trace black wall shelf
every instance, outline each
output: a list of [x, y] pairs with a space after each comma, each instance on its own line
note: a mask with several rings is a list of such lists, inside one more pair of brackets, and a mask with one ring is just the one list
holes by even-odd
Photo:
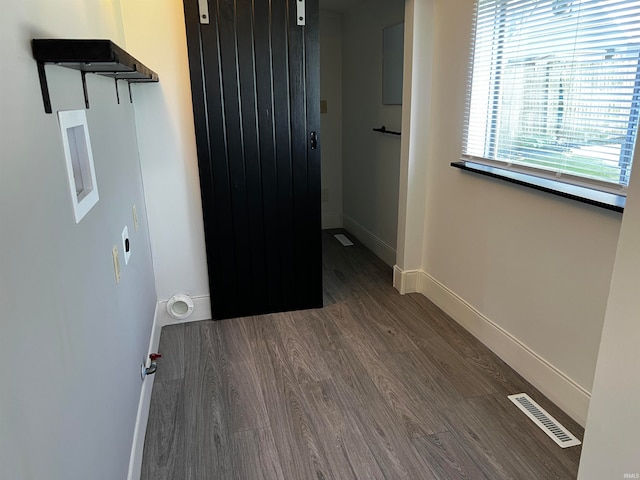
[[33, 57], [37, 62], [45, 112], [52, 114], [52, 110], [45, 69], [45, 64], [52, 64], [81, 71], [82, 81], [86, 108], [90, 108], [85, 76], [87, 72], [115, 79], [116, 93], [119, 104], [119, 95], [117, 87], [117, 80], [125, 80], [128, 84], [130, 101], [132, 101], [130, 83], [159, 82], [158, 75], [118, 46], [109, 40], [46, 39], [32, 39], [32, 46]]

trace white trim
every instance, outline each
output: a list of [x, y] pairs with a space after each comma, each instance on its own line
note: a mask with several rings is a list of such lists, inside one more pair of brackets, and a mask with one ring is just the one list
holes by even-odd
[[414, 293], [418, 292], [418, 284], [421, 271], [415, 270], [403, 271], [397, 264], [393, 268], [393, 285], [400, 294]]
[[322, 229], [326, 229], [343, 228], [343, 218], [341, 213], [322, 213]]
[[418, 281], [418, 291], [428, 298], [471, 333], [582, 426], [585, 426], [591, 394], [585, 389], [501, 327], [485, 316], [459, 296], [426, 272], [420, 270]]
[[[141, 471], [145, 436], [149, 414], [150, 405], [154, 379], [154, 375], [147, 375], [143, 382], [139, 402], [134, 433], [127, 480], [139, 480], [141, 475]], [[144, 359], [148, 358], [148, 354], [158, 351], [162, 326], [161, 321], [163, 311], [160, 307], [160, 303], [156, 303], [153, 323], [147, 355]]]
[[175, 319], [170, 316], [167, 311], [167, 300], [159, 301], [158, 303], [162, 322], [162, 326], [208, 320], [212, 319], [210, 300], [210, 296], [208, 295], [191, 297], [194, 305], [192, 313], [188, 318], [181, 320]]
[[349, 232], [381, 259], [390, 266], [394, 265], [396, 261], [396, 249], [392, 247], [379, 238], [356, 221], [347, 214], [343, 214], [343, 228]]

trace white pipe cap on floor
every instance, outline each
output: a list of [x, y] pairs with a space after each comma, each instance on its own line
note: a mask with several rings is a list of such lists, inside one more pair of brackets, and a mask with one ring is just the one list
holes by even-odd
[[193, 302], [190, 296], [185, 294], [176, 294], [168, 300], [167, 305], [167, 311], [169, 315], [173, 318], [178, 320], [182, 320], [188, 318], [192, 314], [194, 306]]

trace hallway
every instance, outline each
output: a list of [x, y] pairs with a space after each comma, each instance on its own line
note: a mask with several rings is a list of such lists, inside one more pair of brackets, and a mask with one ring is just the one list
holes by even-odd
[[323, 233], [325, 308], [318, 310], [293, 312], [215, 322], [208, 321], [164, 327], [159, 350], [163, 355], [156, 375], [145, 444], [142, 479], [345, 479], [352, 478], [391, 479], [575, 479], [581, 447], [560, 449], [507, 399], [508, 394], [526, 392], [580, 439], [584, 431], [504, 363], [422, 295], [400, 296], [391, 286], [391, 269], [361, 245], [342, 247], [327, 230]]

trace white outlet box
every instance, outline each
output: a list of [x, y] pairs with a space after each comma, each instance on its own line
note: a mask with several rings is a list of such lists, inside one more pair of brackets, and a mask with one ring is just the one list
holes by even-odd
[[125, 225], [125, 226], [122, 232], [122, 244], [124, 255], [123, 253], [125, 264], [127, 266], [131, 255], [131, 246], [128, 231], [128, 226]]
[[58, 111], [58, 118], [61, 131], [71, 197], [76, 223], [80, 221], [99, 200], [98, 190], [86, 116], [84, 109], [73, 111]]

